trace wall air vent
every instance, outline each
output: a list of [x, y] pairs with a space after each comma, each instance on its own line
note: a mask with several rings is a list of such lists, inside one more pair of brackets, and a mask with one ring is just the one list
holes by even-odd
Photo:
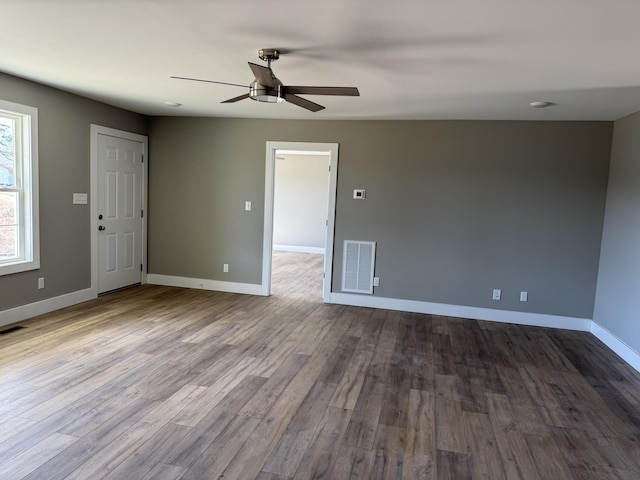
[[376, 242], [371, 242], [345, 240], [343, 254], [342, 291], [349, 292], [371, 294], [373, 293], [373, 280]]

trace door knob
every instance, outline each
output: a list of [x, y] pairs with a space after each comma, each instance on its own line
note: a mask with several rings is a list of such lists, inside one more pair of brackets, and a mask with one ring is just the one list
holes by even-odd
[[105, 229], [105, 227], [101, 225], [98, 227], [99, 232], [100, 231], [104, 231]]

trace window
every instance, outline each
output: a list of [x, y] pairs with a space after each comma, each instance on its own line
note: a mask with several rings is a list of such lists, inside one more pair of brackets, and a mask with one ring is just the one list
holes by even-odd
[[0, 100], [0, 275], [15, 273], [39, 268], [38, 190], [37, 121], [37, 108], [30, 107]]

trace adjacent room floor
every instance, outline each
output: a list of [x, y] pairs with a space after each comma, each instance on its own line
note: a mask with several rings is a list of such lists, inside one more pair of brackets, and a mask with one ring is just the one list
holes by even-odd
[[273, 294], [270, 298], [148, 285], [132, 288], [18, 324], [25, 327], [0, 336], [0, 479], [225, 479], [229, 480], [346, 479], [640, 479], [640, 375], [588, 333], [326, 304], [321, 303], [322, 255], [277, 252], [274, 258]]

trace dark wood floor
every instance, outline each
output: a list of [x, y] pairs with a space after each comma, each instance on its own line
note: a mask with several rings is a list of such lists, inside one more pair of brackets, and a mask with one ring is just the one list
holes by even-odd
[[225, 479], [229, 480], [342, 479], [636, 479], [640, 478], [640, 376], [589, 333], [545, 329], [407, 313], [321, 304], [321, 255], [278, 254], [274, 261], [274, 296], [267, 298], [154, 286], [137, 287], [19, 324], [28, 327], [0, 337], [0, 478], [4, 480], [29, 479]]

